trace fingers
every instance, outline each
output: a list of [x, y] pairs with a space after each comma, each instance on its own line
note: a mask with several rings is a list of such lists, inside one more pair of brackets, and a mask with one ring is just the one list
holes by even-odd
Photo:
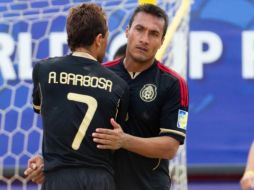
[[115, 118], [111, 118], [110, 121], [110, 122], [113, 127], [113, 129], [101, 128], [97, 128], [96, 131], [98, 133], [108, 134], [112, 134], [112, 135], [116, 133], [117, 132], [123, 131], [122, 130], [121, 125], [117, 123], [114, 119]]
[[40, 184], [44, 183], [45, 179], [43, 175], [41, 178], [36, 181], [34, 181], [35, 183]]
[[30, 175], [33, 170], [32, 168], [28, 168], [24, 171], [24, 175], [28, 176], [29, 175]]
[[93, 134], [92, 132], [93, 141], [97, 144], [97, 148], [102, 149], [108, 149], [115, 150], [120, 148], [122, 143], [122, 135], [124, 134], [122, 128], [121, 130], [121, 126], [112, 118], [111, 117], [110, 121], [114, 129], [98, 128], [96, 130]]
[[[97, 144], [106, 145], [111, 145], [112, 143], [112, 141], [104, 139], [102, 139], [94, 138], [93, 141], [97, 143]], [[98, 147], [99, 145], [96, 146]]]
[[241, 179], [241, 182], [240, 180], [242, 190], [249, 190], [250, 188], [254, 188], [254, 177], [245, 177]]
[[113, 140], [115, 135], [114, 136], [114, 131], [110, 129], [97, 128], [96, 131], [97, 132], [92, 133], [93, 141], [97, 143], [106, 144], [104, 143], [109, 143], [109, 140]]
[[[101, 130], [98, 132], [92, 133], [93, 141], [97, 143], [98, 144], [109, 145], [113, 145], [117, 143], [118, 143], [120, 137], [114, 132], [109, 132], [102, 130]], [[109, 134], [104, 134], [106, 133], [111, 133]]]
[[120, 124], [117, 123], [113, 117], [112, 119], [111, 117], [110, 122], [114, 129], [121, 128]]
[[252, 177], [250, 181], [250, 187], [254, 189], [254, 177]]
[[94, 138], [93, 141], [97, 143], [96, 147], [99, 149], [108, 149], [115, 150], [120, 148], [119, 144], [118, 146], [119, 143], [109, 140]]
[[34, 163], [30, 163], [27, 165], [29, 165], [27, 169], [24, 171], [24, 175], [30, 175], [37, 167], [38, 166]]
[[108, 149], [115, 150], [120, 148], [120, 142], [118, 138], [118, 136], [112, 135], [102, 134], [98, 133], [94, 133], [92, 134], [93, 138], [93, 140], [97, 145], [95, 146], [99, 149]]
[[38, 184], [42, 184], [44, 181], [44, 173], [42, 172], [43, 170], [43, 168], [40, 169], [41, 172], [37, 173], [39, 174], [37, 175], [31, 179], [32, 181]]
[[107, 134], [111, 135], [109, 134], [114, 134], [114, 130], [112, 129], [101, 128], [97, 128], [96, 131], [98, 133]]
[[43, 158], [39, 155], [37, 155], [33, 157], [28, 160], [28, 168], [36, 169], [38, 167], [43, 164]]
[[41, 173], [39, 174], [33, 178], [31, 180], [36, 183], [41, 184], [44, 180], [44, 175]]
[[24, 172], [27, 177], [26, 179], [29, 181], [30, 180], [31, 180], [36, 183], [39, 184], [43, 183], [44, 179], [44, 175], [43, 171], [44, 165], [41, 165], [35, 169], [29, 168]]
[[28, 164], [37, 162], [38, 161], [42, 159], [40, 155], [35, 155], [37, 156], [34, 156], [28, 160]]
[[242, 190], [248, 190], [248, 179], [247, 181], [244, 177], [242, 180], [241, 178], [241, 186]]
[[113, 139], [115, 135], [113, 133], [109, 134], [102, 131], [97, 132], [97, 129], [95, 133], [92, 133], [92, 136], [95, 138], [105, 139], [108, 140]]
[[106, 149], [115, 150], [118, 149], [110, 145], [97, 145], [97, 148], [100, 149]]
[[31, 167], [34, 171], [37, 167], [38, 166], [34, 163], [31, 163]]
[[27, 178], [27, 180], [31, 180], [35, 178], [39, 175], [40, 175], [40, 171], [37, 169], [38, 170], [34, 170], [30, 168], [27, 170], [29, 170], [27, 176], [26, 180]]

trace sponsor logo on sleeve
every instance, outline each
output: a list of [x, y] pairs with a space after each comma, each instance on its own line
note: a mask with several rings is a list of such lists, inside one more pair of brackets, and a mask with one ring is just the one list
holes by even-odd
[[179, 110], [178, 113], [178, 117], [177, 126], [178, 128], [186, 130], [187, 126], [188, 116], [188, 112], [187, 112], [183, 110]]

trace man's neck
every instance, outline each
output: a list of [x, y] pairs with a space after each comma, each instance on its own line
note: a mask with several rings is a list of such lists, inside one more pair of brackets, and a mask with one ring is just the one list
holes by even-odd
[[77, 48], [73, 51], [72, 55], [75, 56], [83, 57], [97, 61], [96, 57], [94, 56], [96, 55], [93, 55], [92, 51], [87, 50], [89, 49], [83, 48]]
[[154, 59], [148, 62], [145, 62], [141, 63], [134, 60], [130, 58], [126, 58], [124, 59], [124, 63], [125, 69], [129, 72], [139, 72], [139, 73], [147, 69], [153, 64], [154, 60]]

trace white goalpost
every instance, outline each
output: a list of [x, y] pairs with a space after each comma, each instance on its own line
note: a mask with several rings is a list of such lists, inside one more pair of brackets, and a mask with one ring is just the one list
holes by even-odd
[[[41, 152], [42, 134], [42, 124], [40, 116], [33, 112], [31, 100], [32, 90], [32, 85], [31, 76], [32, 68], [36, 61], [51, 56], [60, 56], [68, 53], [66, 41], [65, 23], [67, 14], [70, 7], [84, 1], [82, 0], [70, 0], [64, 1], [42, 0], [31, 0], [27, 1], [15, 0], [0, 2], [0, 107], [0, 190], [29, 189], [40, 189], [40, 186], [26, 182], [23, 172], [29, 158]], [[164, 44], [156, 56], [160, 60], [166, 65], [175, 70], [184, 77], [186, 76], [188, 41], [190, 0], [103, 0], [88, 0], [87, 2], [91, 2], [101, 5], [106, 12], [109, 20], [110, 36], [105, 61], [112, 59], [112, 55], [117, 45], [119, 46], [125, 42], [121, 35], [125, 30], [131, 15], [139, 3], [155, 3], [167, 12], [170, 20], [168, 31]], [[187, 190], [186, 155], [185, 146], [181, 146], [175, 159], [170, 162], [170, 173], [173, 183], [172, 190]]]
[[[177, 72], [183, 77], [186, 78], [187, 74], [187, 60], [188, 40], [189, 28], [190, 8], [192, 1], [190, 0], [183, 0], [179, 1], [175, 0], [175, 3], [178, 7], [174, 9], [174, 13], [169, 10], [167, 11], [171, 13], [170, 16], [171, 20], [167, 31], [163, 45], [157, 53], [156, 56], [157, 59], [162, 61], [165, 65], [173, 69]], [[169, 162], [169, 168], [170, 174], [172, 181], [172, 185], [171, 190], [188, 190], [187, 177], [187, 173], [186, 150], [186, 144], [185, 144], [180, 146], [180, 147], [175, 158]], [[173, 1], [168, 0], [173, 4]]]

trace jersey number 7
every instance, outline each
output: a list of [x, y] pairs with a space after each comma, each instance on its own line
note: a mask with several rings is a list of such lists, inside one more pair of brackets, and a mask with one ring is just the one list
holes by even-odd
[[79, 94], [75, 93], [68, 93], [67, 95], [67, 99], [73, 101], [80, 102], [86, 104], [87, 104], [88, 108], [86, 113], [81, 123], [78, 131], [76, 134], [74, 139], [72, 143], [72, 147], [74, 150], [78, 150], [80, 146], [83, 139], [84, 139], [87, 129], [89, 126], [93, 118], [96, 111], [97, 107], [98, 104], [96, 99], [93, 97], [86, 95]]

